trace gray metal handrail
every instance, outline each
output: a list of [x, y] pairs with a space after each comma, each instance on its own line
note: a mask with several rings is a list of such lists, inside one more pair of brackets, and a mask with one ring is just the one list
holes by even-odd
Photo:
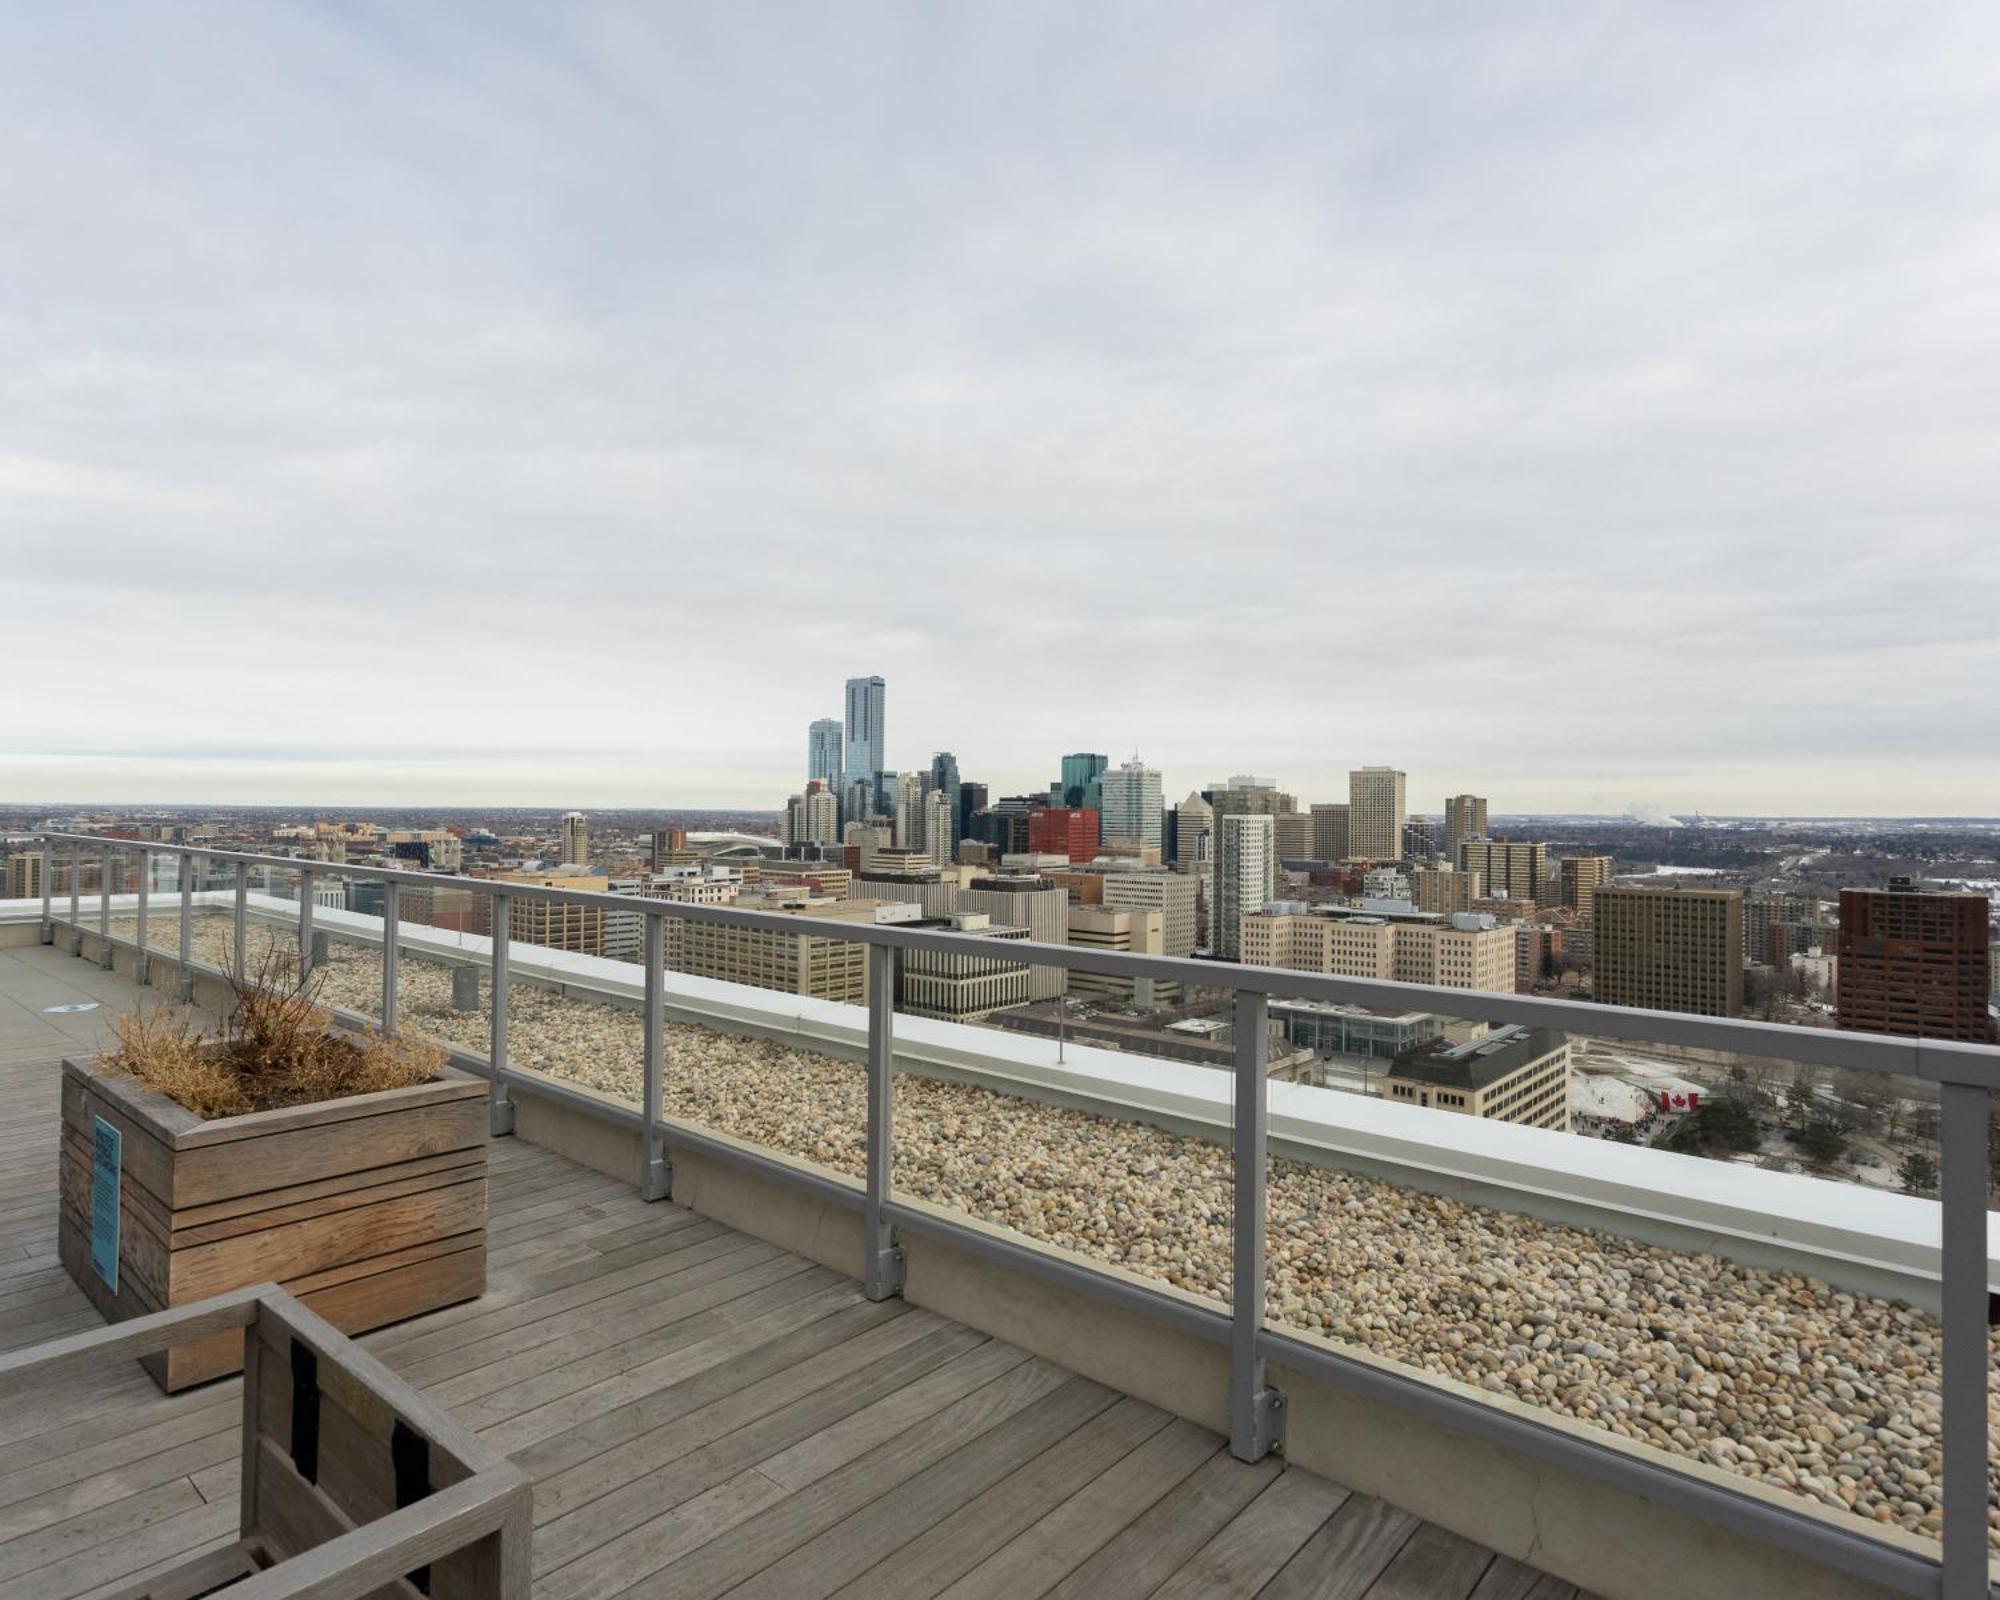
[[[1959, 1600], [1988, 1596], [1987, 1112], [1989, 1092], [2000, 1087], [2000, 1047], [1864, 1034], [1458, 989], [1010, 940], [1006, 954], [1021, 963], [1232, 990], [1235, 996], [1233, 1301], [1227, 1315], [893, 1199], [892, 1085], [895, 976], [901, 951], [932, 951], [992, 958], [992, 942], [974, 935], [851, 923], [555, 887], [91, 835], [43, 833], [42, 940], [54, 942], [52, 867], [56, 846], [69, 850], [71, 953], [82, 952], [78, 888], [84, 849], [112, 851], [140, 852], [139, 939], [142, 952], [154, 854], [179, 857], [179, 993], [191, 999], [195, 862], [235, 862], [235, 964], [240, 978], [249, 866], [298, 872], [301, 974], [310, 970], [314, 873], [385, 884], [382, 1027], [395, 1029], [400, 889], [410, 886], [465, 889], [491, 898], [489, 1090], [493, 1133], [510, 1134], [515, 1123], [507, 1055], [510, 901], [525, 898], [644, 916], [643, 1193], [661, 1199], [671, 1188], [670, 1148], [677, 1142], [863, 1209], [862, 1284], [871, 1300], [900, 1293], [904, 1269], [897, 1229], [943, 1234], [968, 1249], [1228, 1344], [1231, 1451], [1251, 1461], [1282, 1445], [1283, 1399], [1265, 1378], [1272, 1360], [1434, 1415], [1445, 1422], [1912, 1594]], [[1467, 1018], [1849, 1068], [1939, 1084], [1941, 1095], [1943, 1545], [1940, 1563], [1790, 1508], [1397, 1374], [1265, 1326], [1266, 1018], [1272, 996], [1433, 1011]], [[859, 1192], [664, 1119], [664, 919], [805, 936], [868, 947], [866, 1179]], [[100, 899], [100, 936], [109, 941], [110, 894]]]

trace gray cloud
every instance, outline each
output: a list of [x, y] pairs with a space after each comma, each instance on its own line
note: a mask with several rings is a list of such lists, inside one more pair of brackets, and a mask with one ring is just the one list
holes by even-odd
[[1247, 768], [1324, 795], [1357, 760], [1406, 765], [1418, 803], [1470, 786], [1512, 809], [1633, 793], [1682, 809], [1991, 812], [2000, 793], [1995, 438], [2000, 420], [2000, 113], [1990, 72], [2000, 19], [1979, 3], [1830, 16], [1807, 3], [1739, 7], [1539, 5], [1448, 17], [1430, 8], [705, 8], [14, 11], [0, 32], [0, 518], [20, 693], [0, 697], [0, 789], [26, 796], [93, 793], [115, 751], [119, 792], [311, 799], [328, 780], [300, 740], [353, 765], [343, 795], [652, 803], [772, 800], [797, 781], [805, 721], [835, 711], [847, 672], [887, 673], [894, 765], [947, 745], [1002, 788], [1042, 781], [1062, 749], [1142, 750], [1174, 790]]

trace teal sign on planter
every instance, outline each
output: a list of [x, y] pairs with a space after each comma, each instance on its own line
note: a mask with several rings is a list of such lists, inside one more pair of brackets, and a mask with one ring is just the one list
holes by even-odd
[[91, 1246], [90, 1255], [92, 1268], [115, 1295], [118, 1285], [120, 1178], [122, 1135], [118, 1128], [99, 1116], [94, 1118]]

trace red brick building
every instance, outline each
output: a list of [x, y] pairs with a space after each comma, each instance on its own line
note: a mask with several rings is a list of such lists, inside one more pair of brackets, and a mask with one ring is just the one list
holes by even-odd
[[1100, 835], [1100, 813], [1091, 808], [1043, 808], [1029, 814], [1029, 850], [1034, 853], [1064, 854], [1073, 863], [1089, 862], [1099, 854]]
[[1886, 890], [1842, 889], [1836, 971], [1838, 1028], [1905, 1036], [1985, 1042], [1993, 1037], [1988, 1009], [1990, 904], [1982, 894], [1928, 892], [1916, 889], [1909, 879], [1892, 879]]

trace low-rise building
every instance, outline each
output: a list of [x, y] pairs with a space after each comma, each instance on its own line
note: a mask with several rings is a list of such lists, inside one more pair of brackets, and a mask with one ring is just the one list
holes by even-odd
[[1246, 963], [1333, 975], [1382, 979], [1493, 992], [1515, 991], [1515, 942], [1512, 930], [1483, 915], [1463, 912], [1442, 919], [1418, 914], [1358, 914], [1342, 909], [1316, 908], [1295, 902], [1275, 902], [1241, 919], [1243, 959]]
[[1466, 1042], [1423, 1046], [1395, 1062], [1383, 1080], [1383, 1096], [1396, 1102], [1570, 1132], [1570, 1043], [1564, 1033], [1508, 1025]]

